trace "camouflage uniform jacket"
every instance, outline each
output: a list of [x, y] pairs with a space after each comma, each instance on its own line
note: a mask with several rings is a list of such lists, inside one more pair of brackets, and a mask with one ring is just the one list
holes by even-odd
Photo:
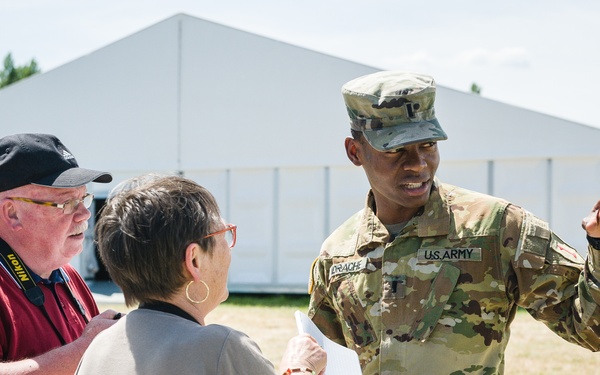
[[509, 327], [519, 305], [564, 339], [595, 351], [600, 347], [600, 288], [595, 280], [600, 280], [600, 252], [590, 247], [587, 265], [578, 253], [548, 229], [548, 225], [528, 212], [503, 200], [441, 183], [437, 179], [431, 196], [421, 213], [411, 219], [392, 242], [385, 227], [374, 214], [372, 193], [368, 196], [367, 207], [350, 218], [325, 241], [311, 272], [309, 316], [329, 338], [358, 352], [364, 374], [503, 374], [504, 355], [510, 332]]

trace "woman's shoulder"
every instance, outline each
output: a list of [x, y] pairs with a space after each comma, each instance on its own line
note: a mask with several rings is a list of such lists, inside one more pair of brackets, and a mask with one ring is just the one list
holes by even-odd
[[248, 335], [231, 327], [226, 326], [218, 324], [211, 324], [203, 326], [201, 331], [203, 335], [211, 335], [215, 337], [221, 337], [224, 339], [229, 340], [233, 342], [240, 342], [245, 341], [250, 339]]
[[[246, 334], [231, 327], [218, 324], [199, 325], [198, 323], [191, 321], [175, 315], [163, 312], [146, 309], [137, 309], [129, 313], [126, 320], [131, 331], [140, 331], [147, 335], [160, 336], [177, 336], [180, 343], [199, 342], [210, 342], [214, 345], [219, 346], [224, 345], [237, 347], [242, 346], [257, 346]], [[147, 332], [149, 326], [153, 327], [152, 333]]]
[[266, 374], [274, 374], [274, 368], [272, 364], [264, 355], [256, 342], [244, 333], [233, 328], [216, 324], [212, 324], [205, 327], [203, 331], [224, 336], [223, 345], [221, 348], [221, 352], [219, 364], [219, 368], [222, 372], [227, 374], [234, 373]]

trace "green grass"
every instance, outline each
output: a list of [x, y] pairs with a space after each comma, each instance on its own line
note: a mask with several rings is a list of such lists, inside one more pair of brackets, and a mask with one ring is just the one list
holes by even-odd
[[309, 302], [309, 295], [283, 294], [245, 294], [231, 293], [223, 305], [246, 306], [275, 307], [294, 307], [307, 309]]

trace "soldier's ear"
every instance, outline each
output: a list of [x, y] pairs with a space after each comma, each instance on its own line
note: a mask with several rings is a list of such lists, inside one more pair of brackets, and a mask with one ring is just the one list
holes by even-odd
[[362, 164], [360, 157], [360, 153], [361, 151], [360, 146], [361, 146], [359, 141], [351, 137], [347, 137], [345, 140], [345, 148], [347, 156], [352, 163], [357, 166], [361, 166]]

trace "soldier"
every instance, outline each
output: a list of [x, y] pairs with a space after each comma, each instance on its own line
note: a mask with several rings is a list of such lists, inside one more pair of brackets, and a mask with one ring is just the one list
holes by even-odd
[[587, 265], [578, 253], [550, 230], [547, 223], [507, 201], [442, 183], [435, 176], [440, 159], [437, 142], [448, 138], [436, 119], [434, 110], [435, 84], [430, 76], [401, 72], [379, 72], [349, 81], [342, 90], [350, 120], [352, 136], [345, 139], [346, 154], [353, 164], [363, 167], [371, 187], [364, 208], [335, 230], [324, 243], [311, 272], [309, 316], [330, 339], [357, 351], [364, 374], [465, 374], [502, 374], [509, 329], [518, 307], [522, 307], [564, 339], [594, 351], [600, 348], [600, 311], [596, 301], [600, 301], [600, 227], [598, 223], [599, 201], [583, 223], [590, 244]]

